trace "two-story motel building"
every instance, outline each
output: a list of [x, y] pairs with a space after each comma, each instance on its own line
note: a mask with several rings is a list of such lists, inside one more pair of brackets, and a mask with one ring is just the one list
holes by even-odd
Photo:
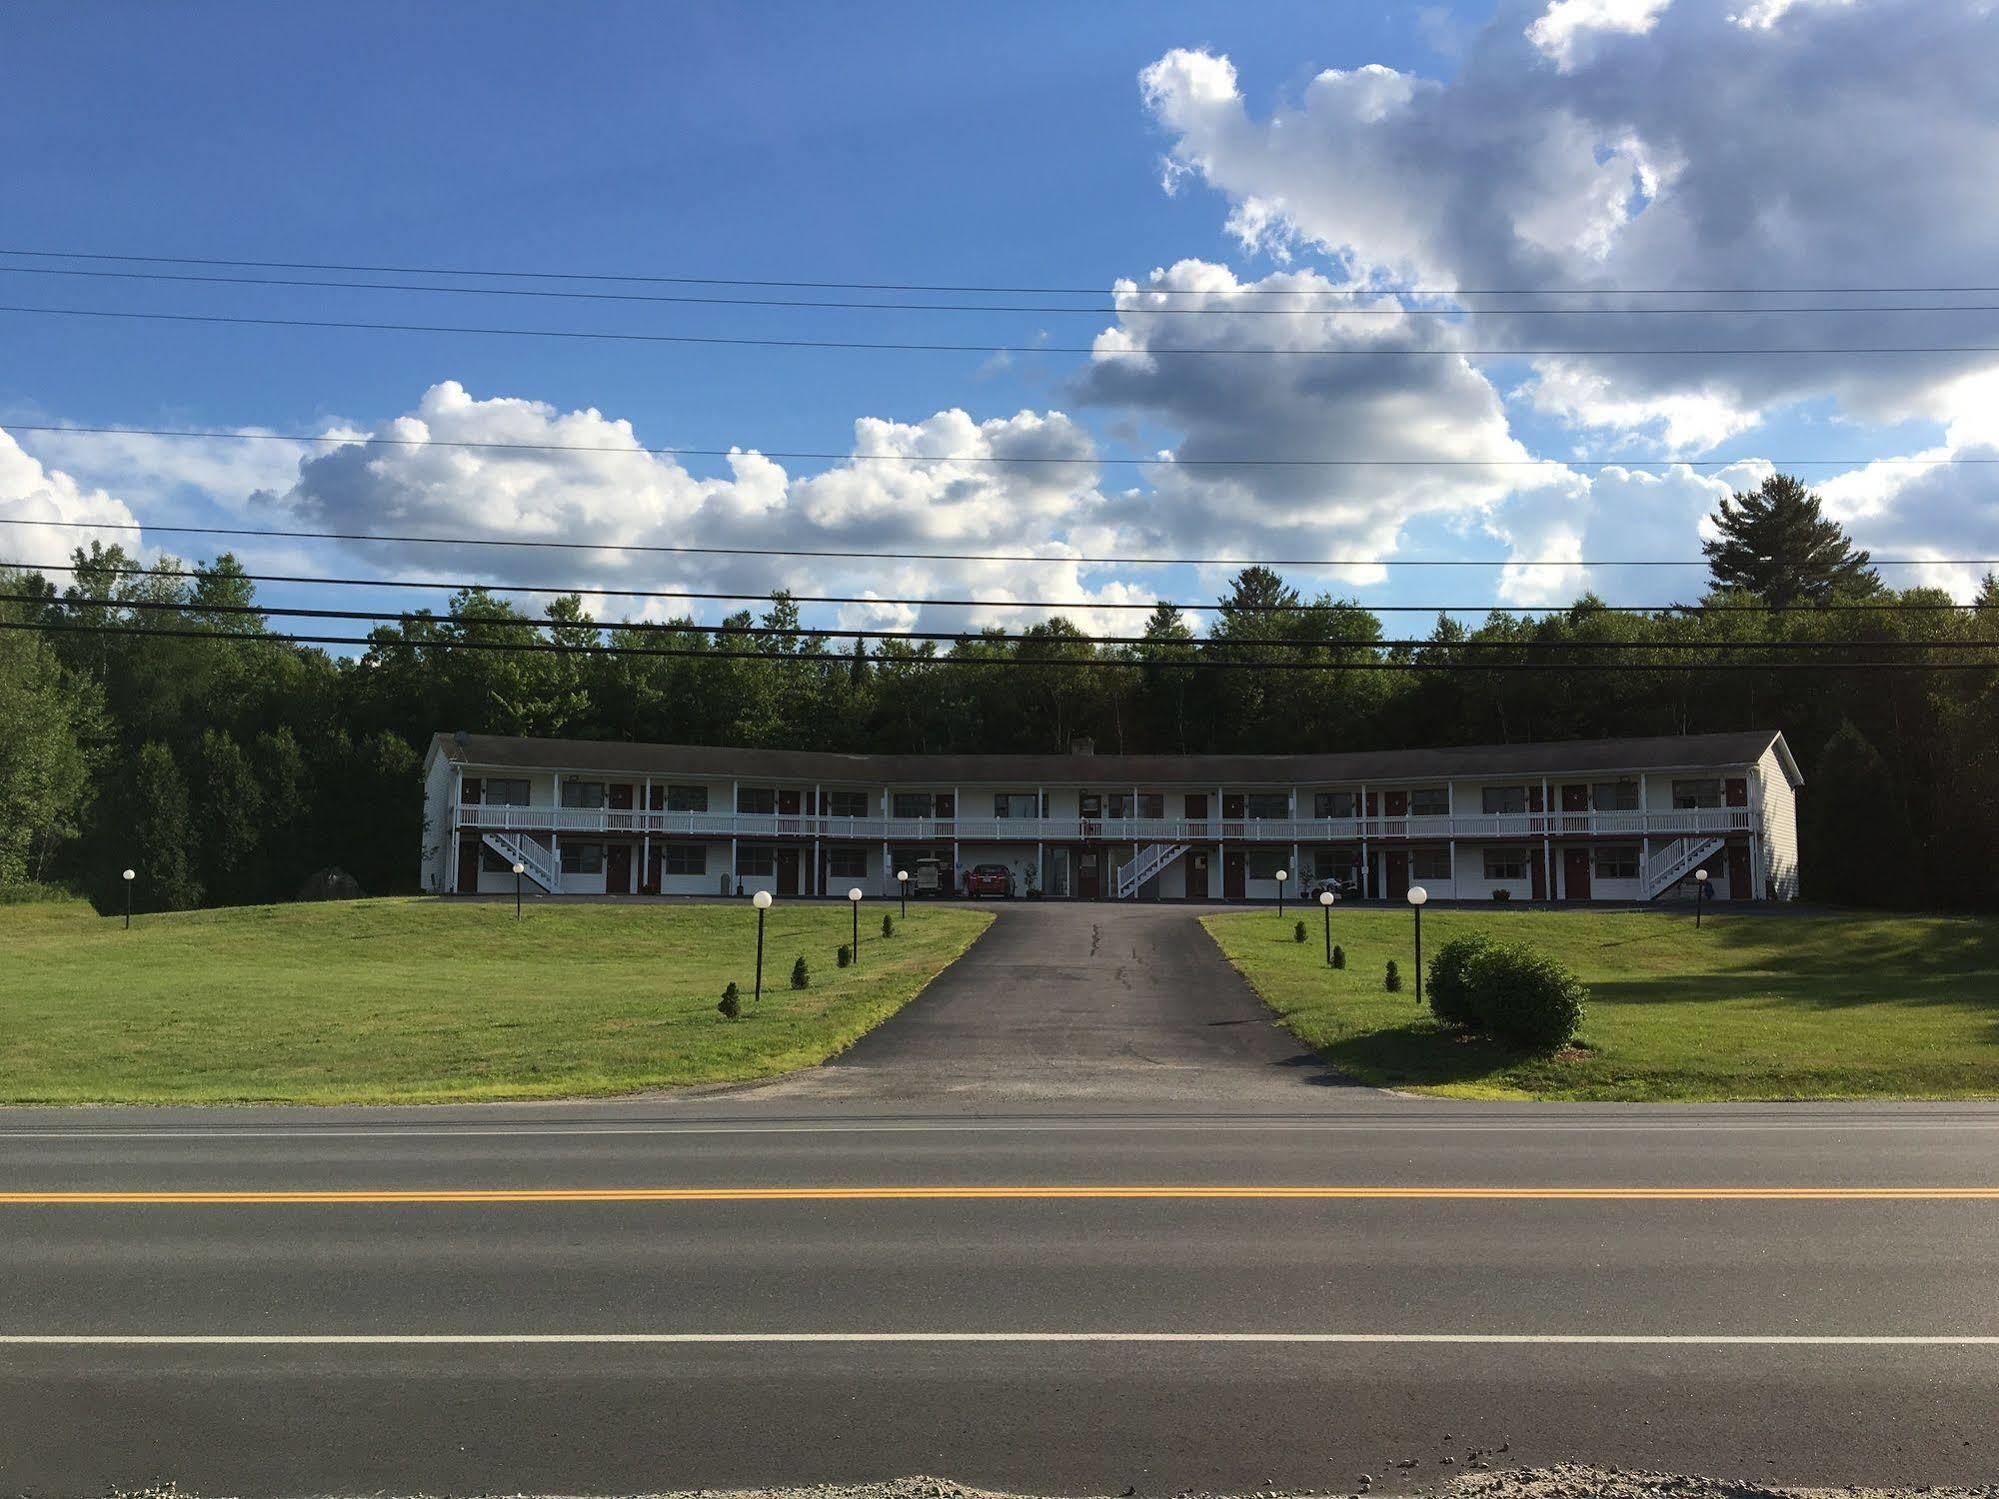
[[1063, 755], [870, 755], [449, 734], [435, 735], [425, 761], [424, 888], [435, 893], [512, 892], [520, 862], [530, 889], [566, 894], [793, 895], [894, 894], [896, 871], [936, 859], [949, 889], [975, 864], [1006, 864], [1017, 891], [1055, 899], [1261, 900], [1275, 898], [1282, 869], [1293, 893], [1314, 880], [1350, 879], [1366, 898], [1399, 899], [1416, 883], [1440, 899], [1644, 901], [1681, 887], [1695, 868], [1707, 867], [1717, 899], [1792, 899], [1797, 892], [1796, 792], [1802, 780], [1781, 732], [1759, 732], [1312, 755], [1095, 755], [1085, 742]]

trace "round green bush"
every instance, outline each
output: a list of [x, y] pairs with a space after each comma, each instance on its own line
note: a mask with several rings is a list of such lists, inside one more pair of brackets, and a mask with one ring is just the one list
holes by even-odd
[[1490, 940], [1484, 936], [1470, 935], [1447, 940], [1436, 952], [1429, 966], [1426, 998], [1437, 1019], [1448, 1025], [1475, 1030], [1483, 1026], [1483, 1015], [1468, 981], [1468, 969], [1473, 960], [1491, 946]]
[[1573, 1038], [1585, 1017], [1588, 989], [1555, 960], [1522, 943], [1491, 944], [1466, 966], [1465, 978], [1484, 1029], [1498, 1039], [1533, 1051], [1555, 1050]]

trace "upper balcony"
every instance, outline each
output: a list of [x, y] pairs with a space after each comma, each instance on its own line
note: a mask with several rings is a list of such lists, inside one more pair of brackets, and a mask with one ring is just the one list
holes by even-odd
[[1288, 844], [1469, 840], [1503, 842], [1549, 837], [1673, 837], [1702, 833], [1725, 834], [1751, 831], [1754, 821], [1749, 807], [1313, 819], [983, 818], [901, 818], [719, 813], [474, 805], [457, 807], [457, 827], [472, 829], [645, 834], [722, 839], [852, 839], [917, 844], [962, 841], [1018, 843], [1213, 843], [1217, 841]]

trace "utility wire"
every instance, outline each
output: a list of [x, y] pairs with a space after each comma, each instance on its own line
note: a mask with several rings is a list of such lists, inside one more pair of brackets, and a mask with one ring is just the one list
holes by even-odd
[[1014, 344], [789, 338], [599, 330], [559, 329], [208, 314], [0, 304], [0, 312], [42, 316], [174, 322], [195, 324], [516, 337], [687, 346], [717, 346], [854, 351], [936, 352], [1021, 355], [1088, 354], [1109, 358], [1268, 356], [1296, 358], [1411, 357], [1499, 358], [1672, 356], [1689, 357], [1986, 354], [1999, 352], [1999, 344], [1681, 347], [1677, 348], [1563, 347], [1474, 348], [1445, 345], [1424, 348], [1401, 345], [1301, 349], [1266, 346], [1155, 347], [1101, 351], [1093, 345]]
[[869, 453], [775, 449], [755, 446], [707, 447], [512, 442], [329, 433], [283, 433], [253, 430], [185, 429], [2, 422], [7, 431], [107, 437], [145, 437], [453, 450], [612, 454], [693, 457], [761, 456], [766, 458], [861, 463], [872, 462], [1025, 465], [1168, 465], [1181, 468], [1326, 467], [1512, 468], [1517, 467], [1616, 468], [1724, 468], [1746, 463], [1765, 463], [1777, 468], [1889, 466], [1938, 467], [1999, 464], [1999, 457], [1766, 458], [1756, 455], [1722, 458], [1503, 458], [1481, 459], [1426, 457], [1238, 457], [1012, 455], [932, 453]]
[[[747, 592], [624, 589], [582, 586], [251, 573], [231, 575], [256, 583], [444, 591], [464, 591], [683, 601], [770, 602], [778, 592], [793, 603], [814, 604], [1067, 610], [1150, 610], [1163, 606], [1180, 612], [1281, 613], [1492, 613], [1555, 614], [1570, 612], [1576, 605], [1463, 604], [1382, 604], [1353, 601], [1322, 603], [1302, 601], [1294, 605], [1208, 602], [979, 599], [796, 594], [784, 589]], [[1935, 613], [1979, 610], [1978, 603], [1938, 602], [1833, 603], [1780, 605], [1763, 603], [1618, 605], [1591, 603], [1583, 607], [1592, 612], [1641, 615], [1646, 614]], [[214, 576], [210, 570], [0, 560], [0, 570], [190, 579]]]
[[[54, 276], [203, 285], [324, 289], [693, 306], [903, 312], [1082, 315], [1091, 317], [1150, 316], [1408, 317], [1619, 316], [1759, 316], [1768, 314], [1999, 313], [1999, 304], [1928, 303], [1885, 305], [1820, 304], [1810, 305], [1515, 307], [1488, 308], [1379, 306], [1363, 307], [1157, 307], [1140, 304], [1060, 305], [841, 300], [695, 295], [448, 284], [215, 275], [0, 264], [0, 274]], [[1138, 299], [1158, 294], [1142, 288], [1111, 294]], [[1227, 298], [1238, 294], [1233, 290], [1189, 293]], [[1340, 295], [1383, 296], [1364, 287]], [[1310, 290], [1291, 295], [1327, 295]]]
[[788, 639], [842, 639], [1019, 646], [1051, 643], [1169, 649], [1195, 648], [1203, 652], [1249, 649], [1303, 651], [1327, 649], [1552, 652], [1575, 650], [1644, 651], [1853, 651], [1999, 650], [1999, 640], [1811, 640], [1789, 641], [1735, 640], [1438, 640], [1423, 638], [1332, 637], [1315, 639], [1244, 639], [1209, 636], [1182, 639], [1124, 635], [1061, 637], [983, 630], [929, 631], [707, 624], [665, 621], [615, 621], [508, 618], [462, 614], [230, 604], [203, 604], [177, 600], [51, 599], [31, 593], [0, 593], [0, 603], [36, 604], [55, 610], [125, 610], [259, 618], [299, 618], [443, 625], [496, 629], [571, 630]]
[[[512, 279], [784, 288], [790, 289], [1031, 295], [1105, 295], [1104, 286], [1014, 285], [815, 280], [339, 263], [116, 254], [0, 247], [0, 255], [24, 258], [286, 270], [334, 271], [362, 274], [407, 274]], [[1497, 288], [1426, 286], [1388, 283], [1309, 291], [1243, 286], [1238, 292], [1259, 295], [1349, 295], [1354, 293], [1406, 295], [1765, 295], [1788, 294], [1863, 295], [1999, 293], [1999, 286], [1816, 286], [1607, 288], [1581, 285]], [[1144, 291], [1180, 295], [1208, 295], [1202, 288], [1140, 288]]]
[[[1295, 558], [1160, 557], [1046, 555], [1015, 553], [873, 552], [777, 547], [712, 547], [603, 541], [589, 542], [515, 538], [452, 537], [229, 527], [206, 527], [12, 517], [0, 517], [0, 524], [122, 532], [313, 540], [686, 555], [776, 556], [873, 561], [912, 560], [1139, 566], [1198, 566], [1334, 568], [1341, 567], [1707, 567], [1707, 559], [1527, 559]], [[1999, 566], [1999, 558], [1870, 558], [1871, 566]]]
[[[1090, 657], [976, 657], [921, 655], [878, 655], [861, 658], [870, 667], [1039, 668], [1134, 671], [1149, 666], [1194, 670], [1459, 673], [1608, 671], [1692, 673], [1870, 671], [1923, 672], [1954, 671], [1999, 671], [1999, 664], [1877, 661], [1720, 663], [1590, 662], [1491, 662], [1483, 663], [1274, 661], [1264, 662], [1206, 658], [1148, 663]], [[0, 630], [80, 634], [128, 639], [148, 637], [265, 644], [350, 646], [372, 651], [447, 649], [578, 655], [637, 656], [714, 660], [765, 660], [848, 670], [856, 659], [842, 654], [727, 650], [537, 642], [501, 642], [458, 639], [383, 642], [366, 638], [285, 633], [245, 633], [0, 620]]]

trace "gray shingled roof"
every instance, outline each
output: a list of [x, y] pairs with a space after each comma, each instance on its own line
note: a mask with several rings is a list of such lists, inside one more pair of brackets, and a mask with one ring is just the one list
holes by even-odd
[[1131, 755], [860, 754], [479, 735], [438, 734], [434, 746], [456, 764], [499, 769], [545, 769], [612, 775], [680, 775], [808, 782], [921, 785], [1245, 785], [1407, 780], [1479, 775], [1546, 775], [1751, 765], [1774, 741], [1794, 782], [1801, 780], [1778, 731], [1764, 729], [1731, 733], [1298, 755]]

